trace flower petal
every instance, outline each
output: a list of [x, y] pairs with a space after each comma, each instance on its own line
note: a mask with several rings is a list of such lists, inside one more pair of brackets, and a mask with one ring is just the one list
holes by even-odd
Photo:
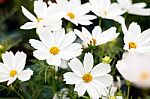
[[55, 55], [52, 55], [48, 56], [48, 58], [46, 60], [49, 65], [61, 66], [61, 58], [59, 56]]
[[96, 77], [107, 74], [108, 73], [111, 71], [111, 68], [109, 64], [107, 64], [99, 63], [99, 64], [95, 66], [91, 72], [91, 75], [92, 73], [93, 77]]
[[21, 6], [23, 14], [29, 19], [34, 22], [36, 22], [36, 17], [27, 10], [27, 9], [22, 6]]
[[68, 64], [71, 69], [74, 73], [80, 77], [83, 77], [84, 73], [85, 73], [84, 70], [83, 66], [79, 59], [75, 58], [73, 58]]
[[33, 76], [33, 71], [29, 69], [25, 70], [24, 70], [19, 74], [18, 75], [18, 79], [22, 81], [26, 81], [30, 79], [31, 77], [32, 74]]
[[88, 73], [92, 70], [94, 64], [93, 55], [90, 53], [86, 53], [84, 57], [84, 61], [83, 61], [85, 72]]
[[40, 60], [45, 60], [46, 59], [49, 54], [50, 56], [50, 52], [49, 51], [45, 49], [46, 50], [42, 49], [44, 50], [37, 50], [33, 52], [33, 56]]
[[14, 77], [10, 77], [8, 82], [7, 85], [8, 86], [14, 82], [17, 78], [16, 76]]
[[75, 85], [74, 91], [78, 92], [79, 97], [80, 96], [83, 96], [87, 89], [87, 84], [82, 81], [78, 83]]
[[37, 24], [36, 22], [28, 22], [26, 23], [19, 28], [21, 29], [25, 29], [26, 30], [36, 28]]

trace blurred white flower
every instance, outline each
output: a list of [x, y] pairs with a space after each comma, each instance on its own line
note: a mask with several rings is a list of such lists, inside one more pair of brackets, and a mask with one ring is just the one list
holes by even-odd
[[108, 91], [106, 87], [110, 86], [113, 82], [112, 76], [108, 74], [111, 70], [111, 68], [109, 64], [106, 64], [100, 63], [95, 66], [93, 66], [94, 64], [93, 55], [90, 53], [86, 53], [84, 57], [83, 64], [81, 63], [79, 59], [75, 58], [72, 59], [69, 64], [68, 64], [71, 69], [74, 72], [68, 72], [64, 74], [64, 81], [66, 81], [66, 84], [75, 84], [75, 88], [74, 91], [77, 91], [79, 95], [80, 96], [85, 95], [83, 94], [87, 91], [90, 97], [92, 97], [94, 99], [100, 99], [98, 98], [102, 96], [106, 96], [108, 95]]
[[92, 15], [90, 15], [86, 14], [90, 12], [90, 7], [89, 3], [81, 4], [81, 0], [69, 0], [71, 1], [65, 0], [56, 0], [57, 4], [63, 9], [63, 11], [65, 14], [64, 19], [65, 17], [65, 19], [70, 21], [76, 25], [80, 24], [83, 25], [89, 25], [93, 23], [89, 20], [97, 19], [96, 18], [96, 16]]
[[127, 80], [140, 87], [142, 87], [149, 88], [150, 86], [150, 65], [149, 67], [150, 61], [150, 57], [149, 55], [137, 54], [125, 53], [125, 54], [122, 60], [118, 61], [116, 66], [121, 75]]
[[149, 16], [150, 14], [150, 9], [148, 8], [144, 8], [146, 7], [146, 3], [142, 2], [138, 3], [134, 3], [133, 5], [132, 0], [117, 0], [120, 7], [125, 10], [130, 14], [137, 15], [145, 16]]
[[4, 52], [6, 53], [2, 54], [2, 57], [3, 63], [0, 62], [0, 82], [4, 82], [8, 81], [7, 85], [9, 85], [14, 82], [17, 78], [22, 81], [26, 81], [30, 79], [31, 75], [33, 75], [33, 71], [29, 69], [25, 70], [23, 70], [25, 66], [26, 58], [26, 54], [22, 52], [17, 52], [15, 55], [11, 52]]
[[60, 92], [55, 93], [53, 97], [53, 99], [69, 99], [71, 98], [67, 97], [68, 93], [68, 89], [66, 88], [64, 88], [60, 90]]
[[116, 3], [111, 3], [111, 0], [89, 0], [91, 5], [91, 11], [97, 15], [98, 16], [103, 18], [108, 19], [114, 20], [120, 23], [123, 23], [121, 22], [125, 19], [124, 18], [120, 16], [125, 13], [125, 10], [122, 10], [120, 6]]
[[37, 16], [35, 16], [28, 11], [27, 9], [22, 6], [22, 10], [23, 14], [32, 22], [28, 22], [21, 26], [20, 28], [23, 29], [28, 29], [26, 30], [30, 29], [37, 28], [37, 32], [39, 28], [44, 27], [49, 29], [50, 30], [56, 30], [61, 28], [62, 23], [61, 19], [63, 16], [63, 14], [60, 8], [54, 3], [52, 4], [48, 7], [46, 3], [41, 0], [37, 0], [39, 1], [34, 1], [34, 11], [36, 15]]
[[45, 60], [46, 58], [47, 63], [50, 65], [61, 66], [62, 59], [63, 60], [68, 60], [72, 58], [80, 55], [82, 51], [82, 47], [81, 45], [77, 43], [72, 43], [75, 41], [76, 37], [75, 33], [73, 32], [72, 31], [66, 34], [65, 35], [65, 30], [63, 29], [58, 30], [53, 32], [53, 33], [49, 31], [46, 28], [44, 31], [42, 28], [40, 32], [39, 30], [39, 37], [41, 41], [33, 39], [30, 39], [29, 44], [30, 42], [31, 46], [35, 48], [37, 50], [33, 52], [33, 54], [36, 58], [40, 60]]
[[116, 29], [117, 28], [113, 27], [103, 32], [102, 31], [100, 27], [98, 26], [97, 26], [93, 29], [92, 34], [86, 29], [87, 28], [82, 27], [82, 32], [80, 32], [80, 31], [75, 29], [74, 31], [80, 38], [84, 43], [84, 44], [89, 45], [97, 46], [108, 42], [113, 40], [118, 37], [119, 33], [116, 33]]
[[128, 31], [127, 29], [125, 25], [125, 23], [122, 27], [124, 35], [124, 44], [125, 42], [124, 49], [131, 52], [149, 53], [150, 51], [150, 29], [146, 30], [141, 33], [141, 29], [139, 25], [136, 23], [132, 22], [129, 26]]

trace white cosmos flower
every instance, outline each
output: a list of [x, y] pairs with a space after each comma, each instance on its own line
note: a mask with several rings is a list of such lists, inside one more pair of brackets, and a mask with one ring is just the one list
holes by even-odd
[[131, 52], [149, 53], [150, 51], [150, 29], [146, 30], [141, 33], [141, 29], [139, 25], [136, 23], [132, 22], [129, 26], [128, 31], [124, 23], [122, 26], [122, 27], [124, 35], [124, 44], [125, 42], [124, 49]]
[[75, 29], [74, 31], [80, 38], [84, 43], [84, 44], [97, 46], [108, 42], [113, 40], [118, 37], [119, 33], [116, 33], [116, 29], [117, 28], [113, 27], [103, 32], [102, 31], [100, 27], [101, 26], [97, 26], [93, 29], [92, 34], [86, 29], [87, 28], [82, 27], [82, 32], [80, 32], [80, 31]]
[[3, 63], [0, 62], [0, 82], [4, 82], [8, 81], [7, 85], [9, 85], [14, 82], [17, 78], [22, 81], [26, 81], [30, 79], [31, 75], [33, 75], [33, 71], [29, 69], [23, 70], [25, 66], [26, 56], [26, 54], [22, 52], [17, 52], [15, 55], [11, 52], [4, 52], [6, 53], [2, 54], [2, 57]]
[[57, 4], [62, 8], [65, 14], [64, 19], [65, 17], [65, 19], [70, 21], [76, 25], [80, 24], [83, 25], [89, 25], [93, 23], [89, 20], [97, 19], [96, 18], [96, 16], [92, 15], [90, 15], [86, 14], [90, 12], [90, 7], [89, 3], [81, 4], [81, 0], [69, 0], [71, 1], [65, 0], [56, 0]]
[[58, 30], [53, 32], [53, 33], [45, 29], [45, 30], [42, 29], [39, 33], [39, 37], [41, 41], [33, 39], [30, 39], [29, 44], [30, 42], [31, 46], [35, 48], [37, 50], [33, 52], [33, 54], [37, 59], [42, 60], [46, 60], [49, 65], [51, 65], [60, 66], [63, 59], [64, 60], [68, 60], [72, 58], [80, 55], [82, 51], [82, 47], [81, 45], [77, 43], [72, 43], [75, 41], [76, 37], [75, 33], [73, 32], [72, 31], [66, 34], [65, 35], [65, 30], [63, 29]]
[[34, 1], [34, 11], [36, 15], [37, 16], [35, 16], [28, 11], [27, 9], [22, 6], [22, 10], [23, 14], [32, 22], [28, 22], [21, 26], [20, 28], [23, 29], [28, 29], [26, 30], [30, 29], [37, 28], [37, 30], [42, 27], [48, 28], [50, 30], [56, 30], [61, 28], [62, 23], [61, 18], [63, 17], [63, 13], [62, 13], [60, 8], [54, 3], [52, 4], [48, 7], [47, 8], [47, 4], [41, 0], [37, 0], [39, 1]]
[[127, 80], [140, 87], [146, 87], [144, 88], [150, 87], [150, 65], [149, 67], [150, 61], [150, 56], [148, 55], [138, 54], [124, 53], [127, 55], [124, 55], [123, 59], [119, 61], [118, 61], [116, 66], [121, 75]]
[[107, 19], [111, 19], [116, 21], [120, 23], [121, 23], [122, 20], [123, 22], [123, 17], [120, 16], [125, 13], [125, 11], [121, 9], [121, 7], [116, 3], [111, 3], [111, 0], [89, 0], [91, 5], [91, 11], [97, 15], [97, 16]]
[[146, 7], [146, 3], [142, 2], [138, 3], [134, 3], [133, 5], [132, 0], [117, 0], [121, 8], [125, 10], [130, 14], [138, 15], [145, 16], [149, 16], [150, 14], [150, 9], [148, 8], [144, 8]]
[[68, 64], [71, 69], [74, 72], [68, 72], [64, 74], [64, 81], [66, 81], [66, 84], [75, 84], [74, 92], [75, 91], [77, 91], [79, 95], [80, 96], [85, 95], [83, 94], [87, 91], [90, 97], [92, 97], [94, 99], [100, 99], [98, 98], [102, 96], [106, 96], [108, 95], [108, 91], [106, 87], [110, 86], [111, 85], [113, 81], [112, 76], [108, 74], [111, 71], [110, 66], [111, 65], [107, 64], [100, 63], [93, 67], [94, 63], [93, 57], [91, 53], [86, 53], [84, 57], [83, 64], [81, 63], [79, 59], [75, 58], [72, 59]]

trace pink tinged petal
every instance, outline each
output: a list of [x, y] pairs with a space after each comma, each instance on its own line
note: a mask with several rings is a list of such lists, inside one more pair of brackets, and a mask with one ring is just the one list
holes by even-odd
[[93, 77], [96, 77], [104, 75], [110, 72], [111, 70], [111, 68], [109, 64], [107, 64], [99, 63], [99, 64], [95, 66], [91, 72], [91, 75], [92, 73]]
[[34, 22], [36, 22], [36, 17], [30, 13], [27, 9], [22, 6], [21, 6], [23, 14], [30, 20]]
[[61, 58], [59, 56], [55, 55], [52, 55], [48, 56], [46, 60], [49, 65], [61, 66]]
[[8, 81], [7, 86], [8, 86], [14, 82], [17, 78], [17, 76], [13, 77], [10, 77]]
[[44, 18], [46, 16], [47, 12], [47, 4], [41, 0], [37, 1], [34, 1], [34, 11], [38, 18]]
[[85, 72], [88, 73], [92, 70], [94, 63], [93, 59], [93, 55], [90, 53], [86, 53], [84, 57], [84, 61], [83, 61]]
[[67, 33], [64, 38], [62, 44], [61, 42], [61, 46], [59, 47], [63, 48], [69, 45], [75, 41], [76, 37], [75, 33], [71, 31], [72, 32]]
[[78, 83], [75, 85], [74, 91], [78, 92], [79, 97], [80, 96], [83, 96], [85, 93], [87, 89], [88, 85], [82, 81]]
[[87, 91], [90, 97], [94, 99], [99, 99], [99, 95], [98, 91], [96, 87], [89, 83], [87, 86]]
[[97, 77], [94, 77], [94, 81], [95, 80], [101, 83], [106, 87], [108, 87], [112, 85], [113, 83], [113, 77], [111, 75], [107, 74], [105, 74], [105, 75]]
[[136, 40], [138, 36], [141, 32], [141, 30], [140, 26], [136, 23], [132, 22], [130, 25], [128, 30], [129, 40], [134, 41], [132, 42], [136, 41]]
[[49, 54], [50, 56], [50, 52], [47, 50], [43, 50], [45, 49], [41, 50], [37, 50], [33, 52], [33, 56], [40, 60], [45, 60], [48, 56]]
[[53, 32], [55, 43], [55, 45], [60, 46], [61, 44], [61, 42], [63, 42], [65, 35], [65, 30], [64, 29], [60, 29], [58, 30]]
[[37, 27], [37, 23], [35, 22], [28, 22], [26, 23], [19, 28], [27, 30], [29, 29], [32, 29]]
[[0, 75], [0, 82], [5, 82], [9, 80], [10, 79], [9, 75]]
[[66, 84], [76, 84], [82, 81], [82, 78], [75, 74], [76, 73], [70, 72], [68, 72], [63, 75], [64, 77], [64, 81], [66, 81]]
[[33, 76], [33, 71], [29, 69], [25, 70], [24, 70], [19, 74], [18, 75], [18, 79], [22, 81], [26, 81], [30, 79], [31, 77], [32, 74]]
[[46, 47], [45, 45], [44, 47], [44, 45], [41, 41], [33, 39], [30, 39], [29, 42], [33, 48], [34, 47], [36, 49], [44, 49], [45, 51]]
[[15, 64], [14, 62], [15, 68], [19, 74], [22, 70], [23, 70], [25, 66], [26, 60], [27, 55], [23, 52], [19, 52], [19, 50], [15, 55], [15, 61], [14, 59]]
[[52, 31], [50, 31], [45, 28], [42, 28], [38, 30], [40, 40], [43, 42], [46, 47], [52, 47], [50, 46], [54, 45], [54, 37], [52, 33], [50, 32]]
[[15, 60], [14, 59], [14, 54], [10, 51], [11, 52], [4, 52], [6, 53], [2, 54], [2, 58], [5, 65], [9, 70], [14, 69], [14, 65], [13, 67], [14, 63]]
[[75, 58], [73, 58], [68, 64], [71, 69], [74, 73], [80, 77], [83, 77], [84, 73], [85, 73], [84, 70], [83, 66], [79, 59]]

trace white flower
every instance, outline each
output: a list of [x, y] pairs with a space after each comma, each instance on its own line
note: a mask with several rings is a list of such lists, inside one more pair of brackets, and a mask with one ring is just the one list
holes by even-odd
[[81, 45], [77, 43], [72, 43], [75, 41], [76, 37], [76, 35], [72, 31], [66, 34], [65, 35], [65, 30], [63, 29], [61, 29], [57, 31], [52, 32], [54, 33], [49, 32], [51, 31], [45, 30], [42, 29], [39, 33], [39, 37], [41, 41], [32, 39], [31, 38], [29, 43], [31, 44], [32, 48], [33, 47], [37, 50], [33, 52], [33, 54], [36, 58], [40, 60], [45, 60], [46, 58], [46, 60], [49, 65], [53, 65], [60, 66], [63, 59], [64, 60], [68, 60], [72, 58], [80, 55], [82, 51], [82, 47]]
[[36, 17], [32, 14], [26, 9], [22, 6], [22, 10], [23, 14], [32, 22], [28, 22], [21, 26], [20, 28], [23, 29], [28, 29], [26, 30], [30, 29], [37, 28], [37, 32], [39, 28], [43, 27], [47, 28], [51, 30], [56, 30], [61, 28], [62, 23], [61, 19], [63, 16], [63, 14], [60, 9], [56, 4], [52, 4], [48, 7], [47, 8], [47, 4], [41, 0], [37, 0], [39, 1], [34, 1], [34, 11], [36, 15]]
[[116, 66], [121, 75], [127, 80], [140, 87], [146, 87], [144, 88], [150, 87], [150, 65], [149, 67], [150, 61], [150, 57], [149, 55], [133, 54], [129, 53], [131, 54], [124, 53], [127, 55], [124, 55], [123, 59], [119, 61], [118, 61]]
[[87, 28], [82, 27], [82, 32], [80, 32], [80, 31], [75, 29], [74, 32], [79, 36], [82, 41], [88, 45], [92, 45], [97, 46], [108, 42], [113, 40], [118, 37], [119, 33], [116, 33], [116, 29], [117, 28], [113, 27], [103, 32], [102, 31], [100, 27], [98, 26], [97, 26], [93, 29], [92, 34], [86, 29]]
[[124, 35], [124, 40], [125, 46], [124, 44], [124, 49], [131, 52], [136, 52], [145, 53], [150, 52], [150, 29], [146, 30], [141, 33], [141, 29], [139, 25], [137, 25], [137, 23], [132, 22], [129, 27], [127, 31], [127, 29], [125, 25], [122, 26]]
[[17, 52], [15, 55], [11, 52], [4, 52], [6, 53], [2, 54], [3, 63], [0, 62], [0, 82], [4, 82], [8, 81], [7, 85], [9, 85], [14, 82], [17, 78], [22, 81], [26, 81], [30, 79], [31, 75], [33, 75], [33, 71], [29, 69], [25, 70], [23, 70], [25, 66], [26, 56], [26, 54], [22, 52]]
[[150, 14], [150, 9], [146, 8], [143, 7], [146, 7], [146, 3], [142, 2], [138, 3], [134, 3], [133, 5], [132, 0], [117, 0], [121, 8], [125, 10], [130, 14], [138, 15], [145, 16], [149, 16]]
[[91, 5], [91, 11], [97, 15], [97, 16], [107, 19], [111, 19], [117, 21], [121, 23], [119, 20], [119, 19], [123, 20], [123, 17], [120, 16], [125, 13], [125, 11], [121, 9], [121, 7], [116, 3], [112, 3], [111, 5], [111, 0], [89, 0]]
[[86, 53], [84, 57], [83, 65], [78, 58], [74, 58], [72, 59], [68, 65], [70, 65], [69, 66], [73, 72], [69, 72], [64, 74], [64, 81], [66, 81], [66, 84], [75, 84], [75, 88], [74, 90], [78, 92], [79, 96], [82, 96], [87, 91], [90, 97], [92, 97], [94, 99], [99, 99], [99, 97], [103, 96], [107, 96], [108, 92], [107, 87], [111, 85], [113, 81], [112, 76], [108, 74], [111, 71], [110, 66], [111, 65], [107, 64], [100, 63], [93, 67], [94, 63], [93, 57], [91, 53]]
[[86, 14], [90, 12], [90, 7], [89, 3], [81, 4], [81, 0], [69, 0], [71, 1], [65, 0], [56, 0], [57, 4], [62, 8], [65, 14], [64, 19], [65, 17], [65, 19], [70, 21], [76, 25], [80, 24], [83, 25], [89, 25], [93, 23], [89, 20], [92, 20], [96, 18], [96, 16], [92, 15], [88, 15]]

